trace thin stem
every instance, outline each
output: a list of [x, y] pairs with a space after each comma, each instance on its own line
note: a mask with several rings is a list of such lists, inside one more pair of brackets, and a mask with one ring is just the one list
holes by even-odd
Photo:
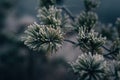
[[119, 48], [116, 48], [115, 50], [107, 54], [104, 54], [103, 56], [110, 59], [109, 56], [110, 55], [115, 53], [118, 52]]
[[63, 40], [72, 44], [77, 45], [77, 43], [73, 41], [65, 39]]
[[104, 46], [101, 47], [104, 48], [106, 51], [111, 52], [111, 50], [110, 50]]
[[56, 7], [63, 10], [64, 12], [65, 10], [65, 14], [66, 12], [72, 20], [73, 20], [74, 22], [75, 18], [69, 10], [64, 6], [60, 6]]

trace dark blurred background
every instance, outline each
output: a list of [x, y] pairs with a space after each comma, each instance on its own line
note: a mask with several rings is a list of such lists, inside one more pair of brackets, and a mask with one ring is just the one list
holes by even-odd
[[[76, 77], [72, 72], [71, 69], [69, 66], [68, 62], [74, 60], [75, 54], [72, 54], [74, 49], [68, 49], [69, 43], [68, 46], [65, 47], [68, 47], [63, 49], [65, 50], [61, 51], [61, 53], [62, 56], [60, 56], [51, 60], [52, 61], [47, 61], [46, 57], [44, 56], [44, 52], [34, 52], [27, 48], [20, 40], [20, 38], [23, 34], [23, 33], [27, 26], [35, 21], [39, 21], [38, 20], [36, 16], [37, 14], [37, 10], [39, 7], [39, 0], [0, 0], [0, 80], [76, 80], [77, 75]], [[120, 17], [120, 0], [101, 0], [101, 2], [100, 6], [97, 10], [98, 15], [99, 17], [99, 21], [106, 24], [115, 22], [117, 17]], [[83, 0], [57, 0], [59, 1], [58, 5], [63, 5], [70, 10], [74, 16], [79, 14], [83, 9], [84, 11]], [[67, 56], [67, 58], [65, 57], [63, 56]], [[68, 54], [71, 53], [70, 55]]]
[[[100, 6], [97, 8], [97, 12], [99, 16], [100, 21], [102, 21], [104, 23], [111, 23], [115, 22], [117, 17], [120, 17], [120, 8], [119, 10], [120, 6], [120, 0], [114, 0], [116, 1], [112, 0], [100, 0], [101, 2]], [[38, 2], [40, 1], [36, 0], [20, 0], [16, 6], [17, 12], [22, 15], [26, 15], [25, 14], [33, 16], [34, 19], [36, 16], [36, 12], [38, 11], [36, 11], [38, 7], [39, 3]], [[73, 0], [75, 1], [71, 0], [63, 0], [63, 5], [65, 5], [73, 14], [74, 15], [79, 14], [81, 10], [85, 9], [84, 8], [83, 0]]]

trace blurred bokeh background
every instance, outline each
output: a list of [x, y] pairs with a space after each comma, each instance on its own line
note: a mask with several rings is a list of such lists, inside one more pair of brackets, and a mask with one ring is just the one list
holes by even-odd
[[[77, 78], [76, 77], [72, 72], [68, 64], [68, 62], [74, 60], [77, 56], [79, 54], [79, 50], [78, 49], [76, 50], [73, 48], [71, 44], [65, 43], [64, 45], [65, 47], [58, 53], [61, 53], [61, 55], [58, 55], [57, 58], [55, 58], [49, 62], [47, 61], [46, 60], [44, 55], [41, 54], [44, 52], [34, 52], [26, 47], [20, 40], [20, 38], [27, 27], [30, 24], [36, 21], [38, 22], [38, 20], [36, 16], [37, 14], [37, 10], [39, 7], [39, 0], [0, 0], [0, 80], [74, 80]], [[107, 24], [111, 23], [114, 24], [116, 20], [117, 17], [120, 17], [120, 0], [101, 0], [101, 2], [100, 7], [95, 11], [97, 12], [99, 17], [99, 21], [107, 25]], [[79, 15], [80, 12], [84, 9], [83, 0], [58, 0], [58, 5], [63, 5], [70, 11], [72, 15]], [[74, 36], [69, 36], [69, 38], [74, 40]]]

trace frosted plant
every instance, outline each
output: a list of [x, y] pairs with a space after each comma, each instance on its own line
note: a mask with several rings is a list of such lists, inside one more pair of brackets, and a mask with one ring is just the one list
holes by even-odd
[[[114, 42], [112, 47], [110, 49], [106, 48], [106, 44], [104, 47], [104, 43], [106, 42], [106, 38], [97, 32], [95, 32], [94, 27], [96, 26], [98, 19], [98, 17], [96, 13], [92, 12], [92, 9], [94, 9], [98, 6], [99, 2], [99, 0], [84, 0], [86, 11], [81, 12], [80, 16], [74, 21], [74, 18], [73, 21], [75, 24], [75, 26], [74, 27], [77, 32], [77, 42], [72, 41], [70, 40], [64, 39], [64, 31], [67, 33], [67, 30], [69, 30], [70, 23], [68, 23], [68, 20], [69, 16], [65, 15], [63, 11], [60, 9], [64, 9], [60, 7], [59, 8], [54, 5], [53, 0], [48, 0], [52, 2], [49, 3], [51, 4], [44, 4], [44, 6], [41, 5], [41, 9], [39, 9], [38, 14], [39, 15], [37, 15], [40, 20], [40, 24], [35, 23], [27, 27], [29, 28], [25, 31], [25, 37], [23, 38], [24, 42], [25, 45], [34, 50], [39, 52], [42, 50], [46, 51], [47, 54], [56, 52], [61, 46], [63, 42], [63, 41], [67, 41], [75, 45], [79, 46], [83, 53], [82, 52], [78, 58], [77, 58], [76, 62], [71, 63], [72, 68], [76, 74], [77, 73], [79, 76], [79, 80], [120, 80], [120, 66], [119, 68], [120, 62], [120, 39], [118, 39]], [[116, 23], [117, 27], [117, 28], [118, 30], [120, 25], [120, 21], [119, 17]], [[45, 3], [46, 0], [40, 0], [43, 1]], [[103, 52], [109, 52], [104, 54], [103, 53]], [[98, 53], [102, 53], [101, 55]], [[118, 32], [119, 34], [119, 29]], [[112, 56], [113, 58], [110, 57]]]
[[84, 0], [84, 4], [87, 11], [94, 9], [99, 6], [100, 2], [100, 0]]
[[78, 47], [79, 45], [82, 50], [86, 50], [88, 53], [89, 51], [93, 53], [98, 51], [100, 48], [105, 42], [106, 38], [101, 36], [101, 35], [96, 32], [93, 30], [92, 30], [88, 33], [87, 29], [83, 27], [82, 26], [79, 30], [78, 39], [77, 38], [78, 42]]
[[44, 25], [39, 25], [36, 23], [33, 24], [29, 26], [28, 27], [28, 28], [25, 32], [26, 37], [25, 35], [24, 40], [24, 44], [28, 46], [30, 48], [37, 51], [44, 50], [50, 52], [57, 51], [58, 48], [62, 45], [63, 37], [63, 33], [62, 33], [60, 28], [55, 29], [50, 26]]
[[89, 31], [96, 25], [98, 18], [97, 14], [93, 12], [83, 12], [85, 11], [81, 12], [79, 16], [76, 20], [77, 24], [76, 22], [75, 28], [77, 31], [79, 27], [83, 26], [87, 27], [87, 28]]
[[104, 60], [103, 56], [101, 55], [96, 54], [92, 56], [92, 54], [90, 53], [86, 54], [85, 52], [84, 54], [81, 54], [77, 59], [75, 63], [74, 61], [71, 65], [75, 73], [76, 73], [80, 76], [80, 80], [103, 80], [104, 76], [105, 76], [106, 62]]
[[55, 27], [55, 28], [59, 26], [62, 28], [66, 27], [67, 25], [68, 20], [68, 16], [65, 14], [62, 15], [62, 10], [60, 9], [58, 9], [54, 6], [50, 6], [50, 8], [49, 9], [45, 7], [43, 7], [43, 8], [38, 10], [38, 13], [37, 18], [38, 16], [41, 22], [41, 24], [50, 25]]

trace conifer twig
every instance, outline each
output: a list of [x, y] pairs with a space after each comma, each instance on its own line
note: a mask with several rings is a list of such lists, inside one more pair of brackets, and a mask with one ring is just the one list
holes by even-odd
[[70, 43], [71, 43], [75, 45], [78, 44], [76, 42], [66, 39], [63, 40]]
[[101, 47], [103, 48], [109, 52], [112, 51], [110, 50], [104, 46]]

